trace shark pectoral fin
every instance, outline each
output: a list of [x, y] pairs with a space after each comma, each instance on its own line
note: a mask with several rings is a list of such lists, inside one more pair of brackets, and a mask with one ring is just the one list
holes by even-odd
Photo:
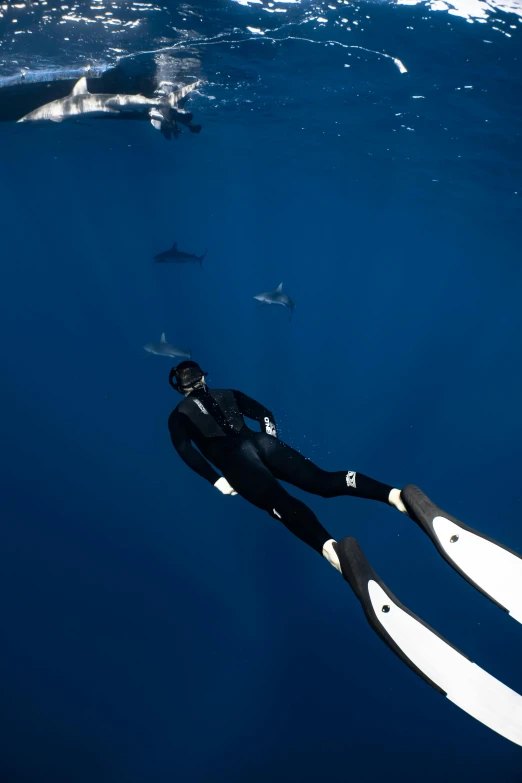
[[50, 121], [56, 123], [61, 123], [63, 120], [63, 118], [61, 117], [49, 117]]
[[160, 340], [161, 343], [166, 343], [166, 336], [164, 331], [161, 335]]
[[86, 77], [83, 77], [78, 80], [73, 89], [71, 93], [72, 97], [73, 96], [90, 93], [87, 87], [87, 82]]
[[152, 126], [157, 130], [161, 130], [164, 119], [162, 113], [155, 108], [153, 108], [149, 111], [149, 115]]

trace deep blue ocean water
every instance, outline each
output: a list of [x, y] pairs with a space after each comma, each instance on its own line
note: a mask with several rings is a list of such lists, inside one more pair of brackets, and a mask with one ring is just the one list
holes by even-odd
[[[168, 386], [169, 360], [146, 354], [142, 347], [165, 331], [169, 342], [191, 349], [215, 386], [239, 388], [275, 411], [281, 438], [328, 469], [356, 470], [398, 487], [415, 482], [445, 510], [517, 551], [522, 552], [521, 417], [522, 30], [522, 7], [413, 5], [365, 4], [239, 5], [223, 1], [198, 6], [107, 3], [120, 25], [96, 21], [95, 3], [0, 6], [1, 77], [27, 70], [129, 60], [178, 58], [181, 69], [206, 81], [188, 105], [204, 129], [169, 143], [146, 122], [0, 126], [1, 332], [1, 669], [2, 687], [0, 779], [3, 783], [266, 783], [491, 781], [520, 783], [521, 750], [467, 716], [413, 675], [372, 633], [352, 592], [332, 568], [275, 521], [238, 497], [225, 497], [183, 465], [171, 446], [166, 419], [180, 399]], [[359, 499], [324, 500], [297, 491], [336, 538], [354, 534], [377, 572], [399, 599], [478, 663], [520, 693], [522, 636], [519, 626], [451, 570], [415, 524], [389, 507]], [[203, 268], [152, 264], [153, 255], [174, 243], [195, 253], [209, 249]], [[297, 304], [292, 321], [281, 307], [258, 308], [252, 297], [281, 283]]]

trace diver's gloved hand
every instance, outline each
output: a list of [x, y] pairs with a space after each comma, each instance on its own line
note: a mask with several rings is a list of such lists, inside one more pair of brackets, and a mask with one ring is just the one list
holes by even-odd
[[225, 477], [221, 477], [215, 482], [214, 486], [224, 494], [227, 495], [236, 495], [238, 494], [233, 488], [230, 484]]

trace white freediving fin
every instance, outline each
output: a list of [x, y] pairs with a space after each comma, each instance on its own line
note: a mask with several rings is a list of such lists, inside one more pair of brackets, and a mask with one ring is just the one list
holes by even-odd
[[522, 696], [508, 687], [478, 666], [403, 605], [389, 590], [368, 563], [357, 541], [352, 536], [333, 544], [341, 565], [343, 577], [350, 585], [360, 601], [368, 621], [372, 628], [395, 654], [425, 681], [470, 715], [507, 739], [522, 746]]
[[432, 540], [439, 552], [458, 573], [477, 589], [512, 616], [518, 622], [522, 623], [522, 559], [518, 554], [483, 534], [471, 528], [440, 509], [415, 485], [407, 485], [401, 492], [401, 496], [410, 516]]

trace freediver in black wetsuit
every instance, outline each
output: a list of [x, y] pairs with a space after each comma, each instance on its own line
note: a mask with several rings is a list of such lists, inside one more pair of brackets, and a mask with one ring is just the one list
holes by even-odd
[[[522, 558], [518, 554], [466, 525], [440, 509], [416, 486], [408, 485], [400, 490], [353, 471], [325, 471], [279, 440], [273, 415], [262, 405], [240, 392], [227, 389], [209, 389], [205, 382], [205, 373], [194, 361], [185, 361], [171, 370], [169, 381], [185, 398], [169, 416], [169, 429], [173, 444], [183, 460], [224, 494], [241, 496], [279, 520], [295, 535], [325, 557], [344, 577], [360, 601], [370, 626], [397, 656], [418, 675], [440, 693], [487, 726], [522, 747], [522, 696], [480, 668], [399, 601], [374, 571], [354, 537], [347, 537], [336, 542], [306, 505], [289, 494], [278, 481], [285, 481], [306, 491], [325, 497], [349, 495], [377, 500], [392, 505], [413, 519], [430, 538], [443, 558], [472, 585], [522, 623]], [[252, 431], [245, 423], [244, 416], [260, 422], [261, 432]]]
[[[295, 535], [325, 557], [335, 567], [341, 572], [339, 560], [333, 545], [335, 541], [322, 525], [309, 507], [286, 491], [278, 481], [285, 481], [303, 490], [326, 498], [345, 495], [371, 499], [391, 504], [406, 513], [399, 490], [354, 471], [325, 471], [278, 438], [273, 414], [259, 403], [239, 391], [224, 389], [209, 389], [205, 382], [205, 374], [196, 362], [184, 361], [170, 372], [170, 384], [186, 397], [170, 415], [168, 425], [173, 445], [185, 463], [224, 494], [239, 495], [280, 521]], [[260, 423], [262, 432], [254, 431], [245, 424], [244, 416]], [[212, 464], [222, 473], [221, 477]]]

